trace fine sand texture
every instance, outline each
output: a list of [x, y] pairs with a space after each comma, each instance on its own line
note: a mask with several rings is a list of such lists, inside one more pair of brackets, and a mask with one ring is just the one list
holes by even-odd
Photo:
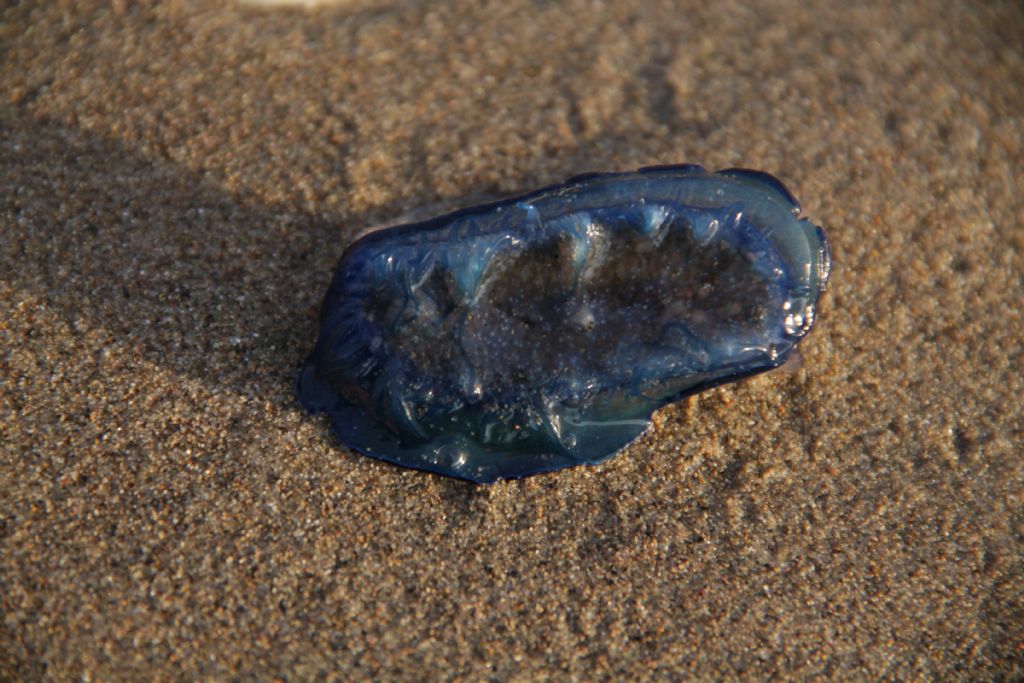
[[[3, 10], [0, 40], [0, 680], [591, 680], [768, 679], [1007, 680], [1024, 678], [1024, 351], [1024, 7], [1018, 2], [726, 2], [369, 0], [293, 6], [177, 1], [157, 4], [130, 2], [26, 3]], [[316, 311], [343, 248], [366, 227], [422, 206], [521, 192], [581, 172], [680, 162], [757, 168], [780, 176], [832, 240], [835, 268], [800, 367], [725, 386], [663, 409], [643, 438], [603, 465], [480, 486], [381, 463], [338, 446], [326, 419], [301, 413], [291, 390], [317, 333]]]

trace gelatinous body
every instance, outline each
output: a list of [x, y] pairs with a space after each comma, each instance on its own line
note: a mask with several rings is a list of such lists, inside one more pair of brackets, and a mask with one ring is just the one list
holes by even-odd
[[327, 413], [341, 442], [365, 454], [402, 465], [486, 483], [605, 459], [641, 435], [656, 409], [691, 393], [780, 366], [813, 324], [817, 300], [827, 281], [830, 257], [824, 232], [799, 216], [799, 205], [778, 181], [767, 174], [737, 169], [713, 173], [691, 165], [642, 169], [634, 173], [590, 174], [522, 196], [463, 210], [424, 222], [383, 229], [360, 238], [345, 252], [323, 303], [319, 339], [298, 380], [297, 392], [306, 410]]

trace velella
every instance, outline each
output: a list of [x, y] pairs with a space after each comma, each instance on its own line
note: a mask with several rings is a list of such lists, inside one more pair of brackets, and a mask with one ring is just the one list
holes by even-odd
[[607, 460], [645, 432], [656, 409], [710, 387], [763, 372], [784, 364], [814, 324], [817, 302], [829, 279], [830, 254], [825, 232], [800, 215], [800, 207], [778, 179], [761, 172], [733, 168], [711, 174], [695, 164], [644, 168], [636, 172], [589, 174], [509, 199], [466, 208], [425, 221], [376, 230], [354, 241], [343, 254], [320, 309], [320, 334], [297, 379], [298, 401], [311, 413], [326, 413], [340, 442], [358, 452], [396, 464], [483, 483]]

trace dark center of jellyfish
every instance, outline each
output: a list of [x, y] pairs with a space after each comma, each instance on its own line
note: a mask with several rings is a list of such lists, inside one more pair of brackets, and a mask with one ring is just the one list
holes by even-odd
[[[387, 354], [396, 353], [403, 359], [401, 375], [384, 378], [421, 419], [437, 409], [445, 411], [473, 405], [515, 424], [537, 413], [539, 400], [571, 401], [584, 398], [596, 389], [643, 388], [643, 382], [670, 379], [659, 375], [661, 364], [698, 357], [725, 336], [747, 337], [763, 325], [770, 306], [773, 287], [735, 240], [721, 237], [700, 244], [686, 219], [675, 216], [652, 231], [635, 215], [593, 216], [585, 237], [565, 232], [495, 255], [485, 267], [477, 292], [460, 292], [455, 274], [446, 265], [433, 265], [416, 283], [386, 282], [368, 299], [365, 313], [376, 325]], [[690, 367], [695, 373], [704, 370], [696, 359]]]
[[640, 373], [651, 379], [651, 359], [692, 356], [726, 335], [741, 336], [759, 328], [767, 314], [771, 292], [767, 279], [753, 267], [748, 256], [724, 238], [701, 244], [694, 240], [690, 225], [682, 218], [671, 219], [654, 232], [622, 215], [595, 219], [584, 246], [568, 233], [558, 234], [515, 253], [497, 257], [483, 277], [484, 296], [464, 324], [463, 349], [476, 378], [490, 395], [525, 396], [553, 386], [569, 396], [581, 397], [596, 387], [610, 388], [632, 383]]

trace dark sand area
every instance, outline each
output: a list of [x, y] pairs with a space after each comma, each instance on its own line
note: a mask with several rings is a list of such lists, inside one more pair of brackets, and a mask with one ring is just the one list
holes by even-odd
[[[1024, 677], [1024, 41], [1024, 7], [1018, 2], [543, 2], [428, 2], [367, 0], [300, 10], [218, 3], [27, 3], [4, 11], [0, 39], [0, 679], [460, 679], [464, 680], [766, 678], [1005, 680]], [[299, 412], [291, 383], [317, 332], [316, 310], [343, 247], [365, 227], [421, 205], [523, 191], [580, 172], [682, 162], [758, 168], [780, 176], [833, 241], [834, 273], [798, 371], [765, 375], [668, 407], [644, 437], [608, 463], [483, 487], [383, 464], [338, 447], [326, 421]]]

